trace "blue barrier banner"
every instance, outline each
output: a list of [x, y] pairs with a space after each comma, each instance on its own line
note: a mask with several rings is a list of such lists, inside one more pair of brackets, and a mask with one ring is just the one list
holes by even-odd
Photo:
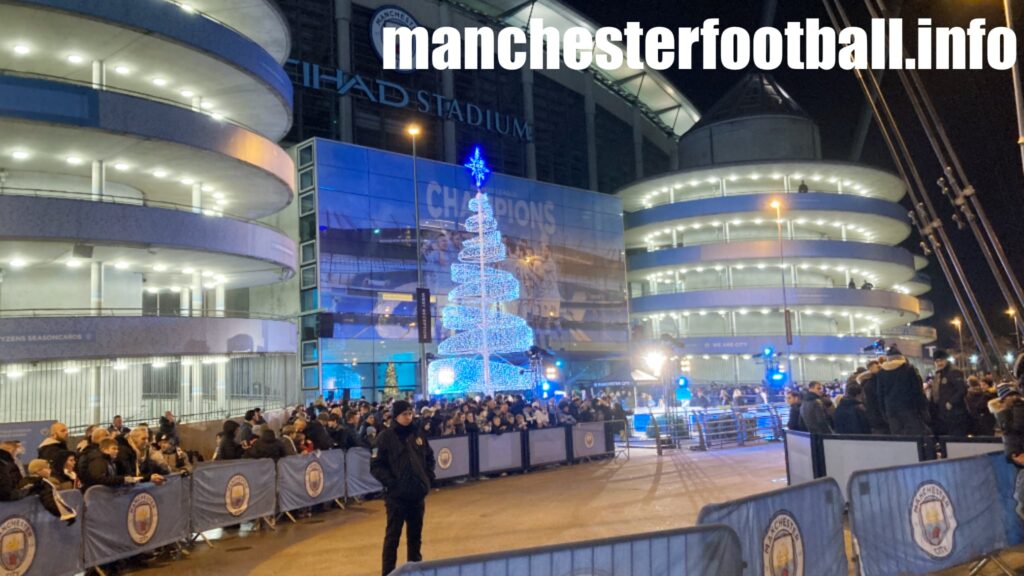
[[586, 576], [599, 575], [664, 576], [699, 575], [739, 576], [743, 573], [739, 540], [732, 530], [724, 526], [704, 526], [678, 530], [484, 555], [438, 561], [405, 564], [390, 574], [394, 576]]
[[482, 434], [478, 436], [479, 466], [479, 473], [485, 473], [506, 471], [523, 468], [522, 447], [522, 432], [517, 431], [498, 434]]
[[[81, 561], [82, 528], [79, 523], [69, 526], [44, 509], [38, 497], [32, 496], [17, 501], [0, 503], [0, 574], [8, 575], [45, 576], [59, 576], [75, 574], [84, 571]], [[61, 492], [61, 497], [68, 506], [75, 509], [81, 523], [83, 498], [79, 491], [70, 490]]]
[[353, 448], [346, 451], [346, 463], [347, 497], [355, 497], [384, 491], [383, 486], [370, 472], [371, 451], [364, 448]]
[[846, 576], [848, 572], [843, 523], [844, 504], [838, 484], [830, 477], [739, 500], [703, 506], [698, 517], [698, 525], [715, 524], [726, 524], [738, 534], [747, 568], [746, 573], [751, 575], [776, 574], [827, 576]]
[[1024, 543], [1024, 504], [1024, 494], [1021, 493], [1024, 488], [1024, 470], [1018, 468], [1007, 461], [1003, 453], [987, 455], [987, 457], [995, 478], [998, 492], [998, 498], [1006, 531], [1007, 546], [1016, 546]]
[[203, 463], [196, 466], [191, 477], [191, 529], [195, 534], [275, 514], [276, 501], [276, 466], [272, 459], [240, 460]]
[[7, 423], [0, 424], [0, 438], [15, 440], [20, 440], [25, 452], [20, 458], [22, 463], [27, 466], [29, 462], [37, 457], [39, 444], [49, 436], [49, 429], [56, 420], [47, 420], [45, 421], [38, 421]]
[[187, 484], [180, 474], [167, 476], [165, 485], [159, 486], [150, 483], [138, 484], [113, 489], [103, 486], [93, 486], [84, 493], [85, 511], [83, 520], [84, 540], [84, 566], [91, 567], [104, 564], [156, 549], [188, 537], [189, 507]]
[[528, 431], [528, 441], [529, 463], [531, 467], [551, 464], [566, 463], [569, 459], [566, 441], [566, 431], [565, 427], [560, 426], [552, 428], [532, 429]]
[[599, 456], [608, 454], [611, 450], [608, 445], [606, 431], [604, 422], [587, 422], [577, 424], [572, 428], [573, 446], [573, 453], [574, 459]]
[[999, 490], [988, 455], [858, 472], [851, 477], [849, 485], [851, 531], [859, 543], [863, 572], [867, 576], [911, 573], [915, 574], [939, 571], [970, 561], [1007, 546], [1004, 514], [1000, 499], [993, 497]]
[[821, 439], [824, 458], [822, 476], [834, 478], [844, 492], [844, 497], [848, 502], [850, 497], [845, 491], [851, 475], [858, 471], [913, 464], [921, 462], [921, 439], [914, 437], [899, 439], [890, 437], [849, 435], [847, 436], [825, 436]]
[[278, 504], [281, 513], [345, 497], [345, 450], [327, 450], [306, 454], [283, 457], [277, 463]]
[[434, 453], [435, 459], [435, 476], [437, 480], [466, 477], [471, 473], [470, 464], [471, 450], [469, 436], [455, 436], [451, 437], [433, 438], [428, 441]]

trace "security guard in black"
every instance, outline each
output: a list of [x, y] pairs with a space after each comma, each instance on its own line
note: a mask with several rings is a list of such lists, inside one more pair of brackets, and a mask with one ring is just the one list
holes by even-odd
[[392, 405], [393, 424], [378, 435], [376, 450], [371, 462], [371, 473], [384, 486], [387, 523], [382, 556], [382, 575], [387, 576], [396, 567], [398, 546], [404, 524], [406, 528], [407, 560], [411, 562], [421, 561], [422, 530], [425, 506], [424, 501], [435, 478], [434, 469], [434, 455], [427, 440], [413, 423], [413, 408], [408, 402], [399, 400]]

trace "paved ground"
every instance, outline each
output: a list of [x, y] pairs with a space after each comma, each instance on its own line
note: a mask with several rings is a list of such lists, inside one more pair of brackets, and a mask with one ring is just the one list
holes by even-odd
[[[604, 461], [462, 484], [437, 490], [428, 498], [423, 551], [425, 560], [613, 536], [693, 525], [703, 504], [737, 498], [786, 486], [782, 444], [708, 452], [671, 451], [659, 459], [652, 450], [633, 450], [631, 460]], [[384, 509], [381, 501], [372, 501], [317, 515], [292, 526], [286, 519], [275, 532], [238, 530], [217, 534], [214, 550], [198, 544], [190, 558], [135, 572], [141, 575], [251, 574], [255, 575], [316, 574], [355, 576], [376, 576], [380, 571], [380, 545], [384, 529]], [[404, 549], [400, 549], [399, 561], [404, 562]]]

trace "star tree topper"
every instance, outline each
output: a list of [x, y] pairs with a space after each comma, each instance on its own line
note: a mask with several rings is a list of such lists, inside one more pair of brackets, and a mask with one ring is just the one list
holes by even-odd
[[470, 172], [477, 188], [481, 188], [488, 175], [492, 171], [486, 165], [485, 159], [481, 155], [479, 147], [476, 147], [474, 153], [464, 165]]

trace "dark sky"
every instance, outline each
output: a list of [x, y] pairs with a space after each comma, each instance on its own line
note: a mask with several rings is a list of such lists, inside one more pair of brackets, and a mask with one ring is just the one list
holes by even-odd
[[[1016, 120], [1010, 71], [934, 71], [921, 73], [970, 178], [1016, 271], [1024, 270], [1024, 227], [1019, 222], [1021, 201], [1024, 197], [1024, 176], [1016, 134]], [[772, 73], [796, 101], [819, 123], [825, 159], [847, 160], [865, 100], [852, 71], [805, 71], [780, 69]], [[760, 25], [762, 6], [760, 1], [724, 0], [563, 0], [599, 24], [621, 27], [628, 21], [638, 21], [644, 28], [657, 27], [699, 26], [705, 18], [720, 18], [722, 27], [739, 26], [752, 30]], [[1008, 337], [1013, 333], [1004, 302], [970, 230], [958, 231], [950, 218], [954, 211], [935, 186], [928, 189], [943, 219], [951, 238], [996, 333]], [[967, 26], [973, 18], [986, 18], [990, 27], [1005, 23], [1001, 0], [905, 0], [903, 14], [908, 37], [917, 18], [932, 17], [934, 26]], [[895, 73], [889, 73], [882, 84], [911, 146], [927, 187], [942, 174]], [[744, 72], [667, 70], [665, 75], [704, 112], [740, 78]], [[948, 322], [960, 312], [938, 265], [933, 260], [926, 272], [933, 278], [934, 290], [925, 297], [935, 302], [936, 316], [927, 322], [939, 329], [941, 344], [953, 345], [955, 331]], [[814, 18], [829, 21], [822, 3], [815, 0], [780, 0], [774, 25], [782, 27], [785, 22]], [[895, 166], [876, 127], [871, 129], [861, 161], [893, 171]], [[862, 0], [841, 0], [856, 25], [866, 26], [869, 17]], [[916, 252], [919, 240], [915, 235], [905, 245]], [[1015, 28], [1020, 31], [1020, 13]]]

